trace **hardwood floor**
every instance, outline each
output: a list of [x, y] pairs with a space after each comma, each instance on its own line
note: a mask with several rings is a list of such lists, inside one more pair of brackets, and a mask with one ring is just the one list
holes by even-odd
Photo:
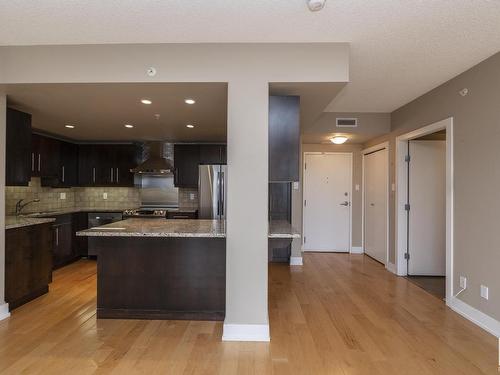
[[140, 374], [371, 374], [497, 374], [497, 342], [495, 338], [451, 311], [439, 300], [403, 278], [395, 277], [374, 261], [362, 255], [332, 254], [305, 254], [303, 268], [276, 264], [269, 266], [271, 343], [245, 343], [221, 342], [222, 322], [110, 320], [95, 320], [95, 262], [80, 261], [57, 271], [48, 294], [14, 311], [11, 318], [0, 323], [0, 374]]

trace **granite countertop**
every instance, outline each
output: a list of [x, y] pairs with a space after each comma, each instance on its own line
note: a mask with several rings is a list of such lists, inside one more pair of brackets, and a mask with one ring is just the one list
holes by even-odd
[[[224, 221], [220, 220], [203, 220], [195, 219], [179, 220], [130, 218], [129, 219], [93, 228], [77, 232], [77, 236], [98, 237], [181, 237], [204, 238], [226, 238], [226, 226]], [[284, 221], [275, 221], [270, 223], [269, 229], [269, 239], [289, 239], [300, 238], [300, 234], [288, 223]]]
[[34, 218], [18, 216], [5, 216], [5, 229], [11, 229], [24, 227], [42, 224], [54, 222], [56, 220], [53, 218]]
[[[130, 209], [138, 209], [137, 207], [111, 208], [98, 208], [94, 207], [92, 208], [72, 208], [53, 211], [36, 213], [29, 213], [22, 215], [25, 217], [40, 218], [44, 218], [73, 213], [84, 212], [93, 213], [91, 212], [108, 213], [118, 213], [123, 212]], [[181, 207], [177, 208], [169, 208], [165, 210], [171, 212], [176, 212], [195, 213], [199, 209], [188, 208], [184, 208]]]
[[176, 237], [199, 238], [225, 238], [225, 222], [220, 220], [200, 220], [196, 219], [188, 220], [183, 220], [174, 219], [170, 220], [164, 219], [142, 218], [131, 218], [125, 220], [77, 232], [77, 236], [100, 237]]
[[269, 233], [268, 237], [271, 239], [296, 239], [301, 238], [301, 234], [289, 223], [283, 220], [284, 221], [271, 221], [269, 224]]

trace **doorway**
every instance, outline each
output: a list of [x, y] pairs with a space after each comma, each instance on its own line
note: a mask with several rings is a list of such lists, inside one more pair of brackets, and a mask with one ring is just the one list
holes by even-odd
[[408, 279], [430, 293], [444, 300], [445, 295], [446, 255], [446, 130], [441, 131], [408, 141], [407, 171], [408, 175], [407, 230], [407, 271]]
[[395, 138], [396, 140], [396, 180], [397, 184], [396, 197], [396, 258], [398, 275], [405, 276], [432, 294], [445, 298], [447, 305], [451, 302], [453, 280], [452, 267], [453, 237], [452, 231], [453, 225], [453, 161], [452, 143], [453, 119], [449, 118]]
[[337, 252], [350, 252], [351, 244], [351, 206], [352, 184], [352, 153], [304, 153], [304, 176], [303, 251]]
[[388, 262], [388, 156], [388, 144], [382, 144], [363, 151], [363, 241], [364, 253], [379, 262], [387, 266]]

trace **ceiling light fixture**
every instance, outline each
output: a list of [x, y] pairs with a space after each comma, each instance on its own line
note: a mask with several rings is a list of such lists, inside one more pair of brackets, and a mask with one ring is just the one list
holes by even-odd
[[65, 125], [65, 127], [71, 129], [75, 128], [75, 126], [70, 124], [66, 124], [68, 125]]
[[186, 127], [191, 129], [194, 128], [194, 125], [190, 124], [187, 124]]
[[194, 99], [188, 98], [186, 100], [185, 98], [185, 103], [191, 105], [196, 103], [196, 101]]
[[322, 10], [324, 8], [326, 1], [327, 0], [307, 0], [307, 5], [310, 11], [314, 12]]
[[333, 143], [339, 145], [345, 143], [348, 139], [348, 137], [344, 136], [335, 136], [330, 139], [330, 141]]
[[148, 99], [141, 99], [141, 103], [144, 104], [148, 105], [152, 104], [152, 101]]
[[125, 124], [124, 127], [129, 128], [133, 128], [134, 126], [130, 124]]

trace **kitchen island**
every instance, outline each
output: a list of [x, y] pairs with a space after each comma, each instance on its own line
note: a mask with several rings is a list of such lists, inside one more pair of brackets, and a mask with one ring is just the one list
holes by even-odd
[[[89, 253], [97, 256], [97, 318], [172, 319], [207, 320], [223, 320], [225, 316], [226, 264], [226, 229], [224, 220], [186, 220], [138, 219], [134, 218], [78, 232], [77, 236], [87, 236], [89, 240]], [[290, 239], [300, 237], [287, 223], [274, 223], [270, 228], [269, 238]]]

